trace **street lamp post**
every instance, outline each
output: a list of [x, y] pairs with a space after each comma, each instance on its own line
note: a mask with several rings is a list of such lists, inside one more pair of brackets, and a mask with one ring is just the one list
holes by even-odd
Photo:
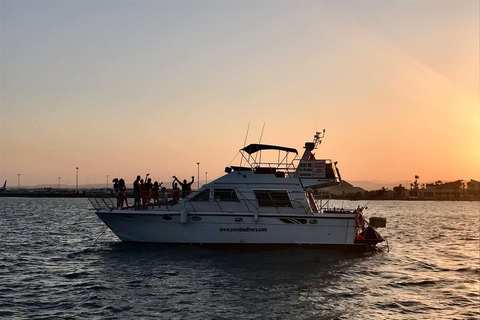
[[61, 177], [59, 175], [58, 180], [58, 189], [60, 189], [60, 181]]
[[108, 183], [109, 181], [108, 176], [109, 178], [108, 174], [106, 175], [107, 181], [107, 186], [106, 184], [107, 188], [108, 190]]
[[205, 172], [205, 184], [209, 183], [208, 182], [208, 175], [207, 177], [208, 172]]
[[76, 190], [78, 193], [78, 171], [79, 167], [76, 167]]
[[19, 189], [20, 187], [20, 175], [22, 174], [18, 174], [18, 184], [17, 188]]
[[200, 163], [198, 161], [197, 163], [197, 189], [199, 189], [199, 167]]

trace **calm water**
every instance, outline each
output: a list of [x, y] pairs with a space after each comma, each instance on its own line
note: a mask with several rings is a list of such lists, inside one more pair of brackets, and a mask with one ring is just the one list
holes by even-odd
[[[121, 243], [109, 230], [95, 242], [105, 227], [95, 215], [86, 199], [50, 199], [0, 198], [0, 318], [43, 318], [234, 319], [479, 319], [480, 294], [479, 237], [480, 202], [371, 202], [366, 214], [387, 217], [387, 229], [379, 229], [389, 240], [390, 252], [352, 253], [325, 252], [302, 249], [271, 252], [239, 252], [210, 250], [196, 247], [134, 244]], [[364, 203], [344, 201], [343, 205], [355, 207]]]

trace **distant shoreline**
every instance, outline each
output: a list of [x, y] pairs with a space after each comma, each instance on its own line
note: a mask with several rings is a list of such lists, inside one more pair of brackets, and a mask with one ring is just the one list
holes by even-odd
[[[78, 192], [70, 191], [61, 192], [63, 191], [41, 192], [29, 192], [10, 190], [0, 193], [0, 198], [9, 198], [7, 197], [16, 198], [90, 198], [115, 198], [113, 191], [103, 192], [95, 188], [94, 190]], [[480, 201], [480, 199], [467, 199], [463, 198], [457, 199], [450, 198], [442, 199], [432, 199], [410, 198], [405, 198], [401, 199], [391, 198], [363, 197], [359, 198], [345, 197], [334, 195], [330, 198], [324, 198], [323, 201], [334, 200], [368, 201], [374, 200], [383, 201], [448, 201]], [[127, 197], [133, 199], [133, 194], [128, 193]]]
[[[81, 193], [45, 193], [44, 194], [40, 193], [0, 193], [0, 197], [4, 198], [9, 197], [16, 198], [20, 197], [31, 198], [87, 198], [87, 194]], [[103, 195], [106, 196], [108, 195]]]

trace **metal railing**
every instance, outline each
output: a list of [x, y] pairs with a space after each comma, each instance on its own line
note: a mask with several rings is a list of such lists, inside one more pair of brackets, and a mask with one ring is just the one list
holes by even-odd
[[[96, 211], [103, 209], [111, 210], [116, 209], [116, 199], [97, 194], [87, 194], [88, 199]], [[256, 199], [250, 199], [238, 189], [235, 189], [240, 198], [236, 201], [231, 202], [238, 202], [240, 206], [243, 206], [250, 213], [255, 213], [260, 208], [256, 203]], [[172, 211], [172, 207], [175, 204], [155, 203], [151, 203], [151, 204], [128, 207], [123, 208], [123, 210], [150, 210], [154, 211], [156, 206], [165, 208], [167, 212]], [[309, 209], [299, 201], [295, 200], [290, 200], [292, 210], [293, 209], [301, 209], [305, 213], [309, 213]], [[192, 212], [198, 212], [198, 208], [194, 208], [197, 201], [193, 201], [186, 199], [188, 200], [183, 202], [183, 207], [188, 206]], [[214, 201], [217, 205], [220, 212], [230, 212], [231, 208], [225, 209], [218, 201]], [[276, 212], [280, 214], [279, 208], [283, 208], [281, 205], [280, 207], [274, 206]], [[210, 203], [213, 201], [205, 201]]]
[[102, 196], [104, 195], [91, 195], [87, 194], [87, 196], [90, 202], [94, 208], [95, 210], [106, 209], [111, 209], [109, 210], [115, 209], [116, 205], [112, 199], [113, 198], [107, 197]]

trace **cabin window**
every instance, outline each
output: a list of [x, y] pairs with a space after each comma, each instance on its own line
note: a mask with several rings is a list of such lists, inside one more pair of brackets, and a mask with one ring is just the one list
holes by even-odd
[[205, 189], [195, 195], [196, 196], [192, 197], [191, 201], [209, 201], [210, 189]]
[[217, 201], [239, 201], [239, 200], [234, 189], [214, 189], [214, 199]]
[[287, 191], [283, 190], [254, 190], [255, 195], [260, 207], [292, 207], [292, 205], [289, 197]]

